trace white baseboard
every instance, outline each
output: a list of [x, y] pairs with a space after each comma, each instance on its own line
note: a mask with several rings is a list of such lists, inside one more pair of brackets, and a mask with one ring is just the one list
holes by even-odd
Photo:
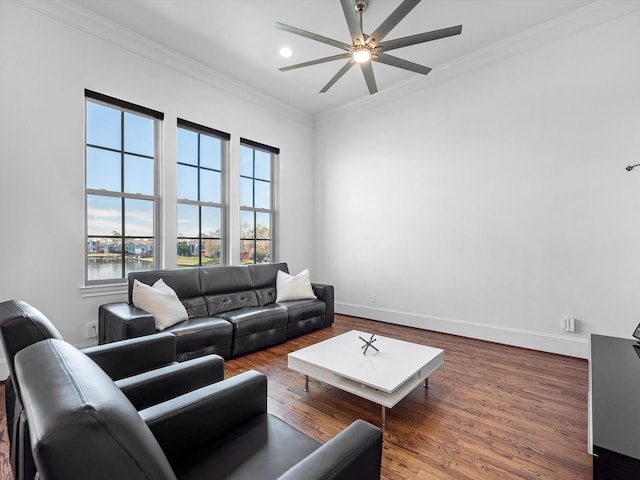
[[336, 313], [353, 316], [395, 324], [467, 337], [557, 354], [588, 359], [588, 339], [551, 334], [453, 319], [409, 312], [336, 302], [335, 307]]
[[[353, 316], [395, 324], [467, 337], [558, 354], [581, 358], [588, 358], [588, 339], [549, 334], [525, 330], [446, 318], [388, 309], [376, 308], [346, 303], [335, 302], [335, 313]], [[9, 374], [8, 364], [5, 358], [0, 358], [0, 380], [6, 379]], [[86, 342], [75, 347], [83, 348], [95, 345], [95, 342]]]

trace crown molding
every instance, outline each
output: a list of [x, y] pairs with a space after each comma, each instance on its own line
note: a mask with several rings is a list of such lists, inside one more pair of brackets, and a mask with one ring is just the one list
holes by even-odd
[[354, 112], [360, 113], [373, 108], [378, 108], [386, 104], [430, 88], [434, 85], [493, 63], [573, 35], [624, 16], [640, 11], [640, 2], [627, 0], [598, 0], [583, 7], [507, 38], [435, 67], [428, 76], [415, 77], [371, 96], [351, 102], [343, 106], [315, 115], [315, 125], [319, 126], [331, 122], [335, 117]]
[[315, 115], [308, 113], [289, 104], [277, 100], [191, 58], [162, 45], [104, 18], [72, 2], [64, 0], [12, 0], [17, 3], [121, 48], [203, 82], [213, 87], [309, 127], [318, 126], [331, 121], [335, 116], [372, 109], [411, 95], [457, 76], [483, 67], [490, 64], [600, 25], [640, 10], [640, 2], [628, 0], [597, 0], [581, 8], [446, 63], [436, 66], [428, 76], [412, 78], [371, 96], [363, 98]]
[[315, 125], [313, 116], [291, 105], [279, 101], [195, 60], [174, 50], [149, 39], [92, 12], [75, 3], [63, 0], [12, 0], [17, 3], [130, 52], [189, 76], [220, 90], [309, 127]]

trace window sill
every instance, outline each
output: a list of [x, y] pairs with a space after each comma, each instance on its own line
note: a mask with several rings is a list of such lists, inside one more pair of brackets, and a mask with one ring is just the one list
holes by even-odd
[[120, 295], [128, 293], [128, 285], [125, 283], [121, 283], [117, 284], [110, 284], [100, 285], [84, 286], [79, 288], [82, 298], [115, 295]]

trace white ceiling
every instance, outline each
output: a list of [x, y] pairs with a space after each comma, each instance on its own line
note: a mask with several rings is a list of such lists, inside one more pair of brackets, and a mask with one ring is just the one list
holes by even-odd
[[[317, 93], [345, 63], [341, 60], [285, 72], [278, 71], [280, 67], [341, 53], [340, 49], [274, 28], [275, 21], [284, 23], [350, 44], [350, 36], [339, 0], [70, 0], [76, 4], [219, 72], [233, 80], [312, 115], [330, 111], [344, 104], [368, 97], [368, 91], [360, 68], [353, 68], [326, 93]], [[386, 36], [387, 40], [461, 24], [463, 28], [461, 35], [395, 50], [392, 55], [437, 69], [463, 56], [588, 5], [594, 0], [423, 0]], [[375, 62], [373, 67], [379, 91], [390, 90], [409, 81], [429, 82], [429, 77]], [[364, 32], [371, 32], [400, 4], [402, 0], [370, 0], [370, 5], [364, 16]], [[283, 45], [293, 49], [293, 56], [286, 60], [278, 55], [278, 51]]]

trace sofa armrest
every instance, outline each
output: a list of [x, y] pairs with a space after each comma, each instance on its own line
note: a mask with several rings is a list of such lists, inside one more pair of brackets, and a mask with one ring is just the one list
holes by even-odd
[[128, 303], [124, 302], [117, 302], [99, 306], [99, 325], [98, 338], [99, 344], [107, 343], [120, 340], [148, 335], [156, 332], [154, 318], [151, 314]]
[[220, 381], [224, 379], [224, 360], [219, 355], [208, 355], [180, 363], [169, 365], [147, 372], [118, 380], [114, 383], [120, 388], [137, 410], [141, 410], [200, 388]]
[[334, 289], [333, 285], [322, 284], [316, 283], [312, 283], [312, 288], [317, 298], [321, 300], [326, 303], [325, 318], [324, 327], [327, 327], [333, 324], [334, 320]]
[[103, 369], [112, 379], [117, 380], [168, 365], [176, 362], [176, 339], [174, 335], [168, 332], [125, 340], [83, 349], [82, 351]]
[[199, 389], [140, 411], [140, 415], [147, 424], [170, 462], [186, 457], [194, 451], [205, 447], [228, 431], [267, 411], [267, 377], [256, 371], [251, 370], [211, 385]]
[[365, 480], [380, 479], [383, 436], [380, 429], [362, 420], [356, 420], [352, 424], [279, 477], [279, 480], [294, 480], [303, 478], [307, 480], [319, 480], [323, 479], [342, 480], [360, 479]]

